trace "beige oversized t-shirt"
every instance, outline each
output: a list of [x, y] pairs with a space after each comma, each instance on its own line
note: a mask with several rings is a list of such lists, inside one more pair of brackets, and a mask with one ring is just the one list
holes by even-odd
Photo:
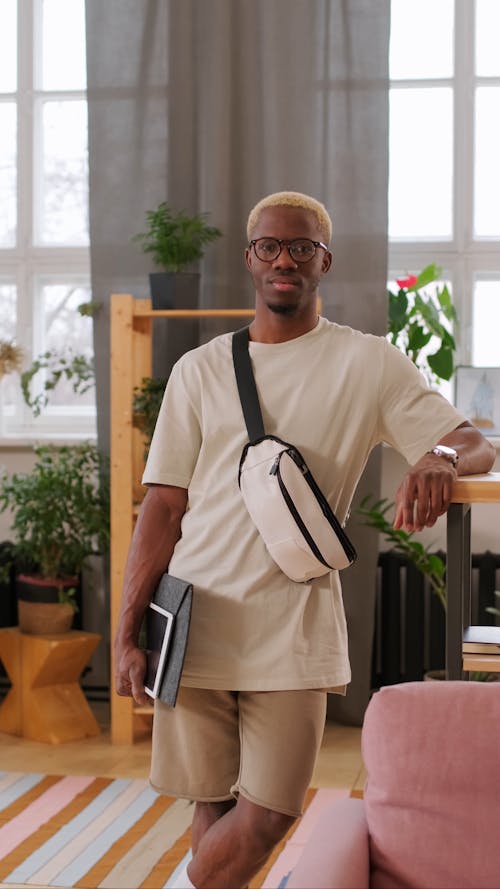
[[[188, 509], [182, 520], [182, 535], [176, 546], [168, 569], [172, 574], [194, 584], [194, 600], [189, 640], [182, 681], [187, 686], [236, 690], [274, 690], [339, 687], [350, 681], [346, 625], [338, 571], [304, 584], [290, 581], [271, 559], [246, 510], [237, 484], [241, 451], [248, 440], [232, 365], [231, 334], [225, 334], [181, 357], [169, 379], [142, 481], [188, 488]], [[410, 361], [382, 337], [370, 336], [320, 317], [317, 327], [301, 337], [280, 344], [249, 343], [266, 432], [297, 445], [340, 521], [344, 521], [358, 480], [373, 447], [384, 440], [414, 463], [442, 437], [465, 420], [442, 396], [431, 390]]]

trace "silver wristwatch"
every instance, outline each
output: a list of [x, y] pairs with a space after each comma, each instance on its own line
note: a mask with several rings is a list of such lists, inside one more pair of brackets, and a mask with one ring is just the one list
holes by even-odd
[[458, 460], [458, 455], [457, 451], [453, 448], [443, 445], [437, 445], [428, 452], [442, 457], [456, 467]]

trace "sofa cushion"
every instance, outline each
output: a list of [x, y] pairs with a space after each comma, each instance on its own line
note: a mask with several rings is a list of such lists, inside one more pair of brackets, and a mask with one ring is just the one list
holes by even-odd
[[365, 796], [366, 813], [371, 845], [371, 885], [376, 888], [455, 889], [462, 886], [474, 889], [498, 889], [500, 876], [500, 683], [439, 681], [407, 683], [383, 688], [373, 696], [365, 715], [362, 739], [363, 755], [368, 774]]

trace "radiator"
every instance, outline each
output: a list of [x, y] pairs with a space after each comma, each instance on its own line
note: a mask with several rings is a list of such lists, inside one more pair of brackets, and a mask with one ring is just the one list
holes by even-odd
[[[407, 681], [421, 680], [426, 671], [445, 668], [445, 614], [440, 602], [421, 573], [401, 555], [390, 551], [380, 553], [378, 563], [372, 673], [372, 687], [376, 689], [382, 686]], [[500, 589], [500, 555], [488, 552], [472, 555], [472, 624], [492, 625], [496, 618], [485, 610], [488, 605], [499, 605], [494, 589]], [[438, 555], [445, 560], [445, 554], [439, 551]]]

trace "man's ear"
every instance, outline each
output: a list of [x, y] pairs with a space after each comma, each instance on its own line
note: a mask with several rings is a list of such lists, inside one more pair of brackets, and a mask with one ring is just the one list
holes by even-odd
[[322, 264], [321, 270], [323, 274], [326, 274], [329, 270], [332, 264], [333, 258], [331, 251], [327, 250], [329, 251], [325, 251]]
[[251, 256], [251, 251], [252, 250], [247, 247], [245, 250], [245, 262], [247, 267], [250, 272], [252, 267]]

